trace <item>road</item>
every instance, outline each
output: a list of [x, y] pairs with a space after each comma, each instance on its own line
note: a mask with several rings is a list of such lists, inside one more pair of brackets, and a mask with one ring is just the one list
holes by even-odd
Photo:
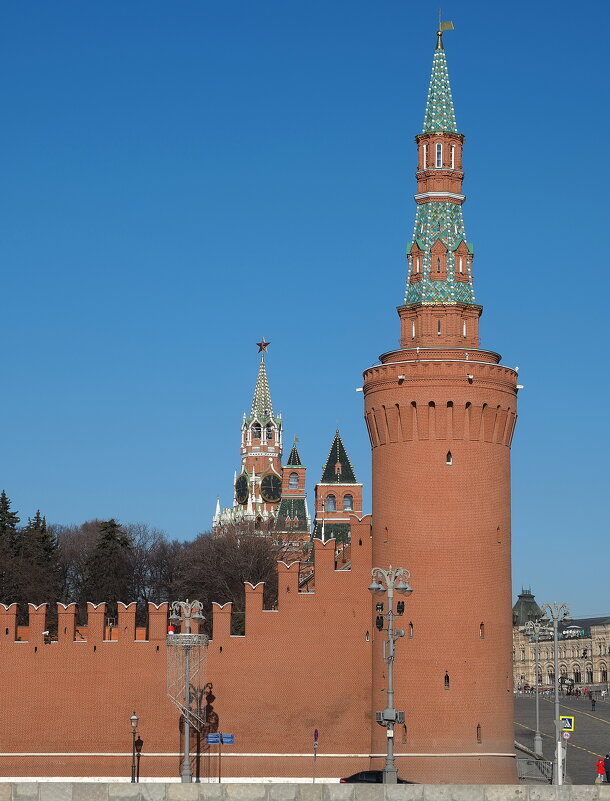
[[[575, 730], [568, 741], [567, 758], [567, 777], [569, 782], [575, 784], [593, 784], [596, 773], [595, 764], [598, 758], [610, 752], [610, 701], [606, 699], [599, 699], [596, 704], [596, 712], [592, 711], [590, 701], [582, 697], [562, 696], [560, 700], [560, 714], [575, 716]], [[515, 700], [515, 739], [533, 750], [533, 741], [535, 726], [535, 697], [531, 695], [516, 695]], [[542, 736], [544, 757], [550, 761], [554, 757], [554, 707], [553, 698], [540, 698], [540, 728]]]

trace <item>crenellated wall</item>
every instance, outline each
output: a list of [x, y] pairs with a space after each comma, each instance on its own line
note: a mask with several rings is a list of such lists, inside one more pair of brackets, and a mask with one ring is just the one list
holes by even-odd
[[[311, 776], [313, 731], [319, 729], [318, 776], [338, 777], [368, 767], [370, 743], [371, 647], [369, 582], [371, 561], [370, 518], [354, 519], [350, 569], [336, 561], [334, 542], [314, 541], [315, 590], [299, 592], [299, 562], [278, 564], [278, 609], [263, 609], [263, 585], [246, 585], [245, 636], [231, 636], [231, 604], [213, 605], [213, 637], [209, 646], [205, 681], [211, 681], [221, 730], [235, 734], [235, 745], [223, 749], [223, 776]], [[3, 734], [0, 747], [0, 776], [129, 776], [131, 760], [130, 714], [138, 712], [143, 747], [142, 777], [178, 776], [181, 745], [178, 715], [166, 695], [166, 640], [168, 604], [148, 605], [148, 627], [135, 629], [135, 604], [119, 604], [118, 625], [110, 629], [105, 624], [105, 604], [87, 604], [87, 625], [76, 626], [76, 604], [58, 605], [58, 639], [51, 641], [45, 633], [47, 605], [29, 605], [29, 626], [16, 628], [17, 605], [0, 606], [0, 684], [3, 688]], [[218, 775], [218, 761], [215, 757], [201, 757], [201, 775]]]

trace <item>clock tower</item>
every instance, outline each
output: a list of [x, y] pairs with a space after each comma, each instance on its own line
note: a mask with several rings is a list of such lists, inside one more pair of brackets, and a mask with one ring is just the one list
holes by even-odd
[[[281, 414], [274, 415], [266, 369], [265, 356], [269, 343], [263, 338], [258, 344], [260, 359], [250, 414], [244, 414], [241, 427], [240, 466], [234, 477], [234, 506], [221, 510], [219, 501], [213, 520], [213, 533], [221, 533], [228, 528], [247, 526], [271, 534], [283, 534], [285, 528], [298, 539], [309, 538], [309, 520], [305, 490], [305, 469], [294, 445], [289, 460], [289, 475], [284, 475], [287, 469], [282, 466], [282, 447], [283, 427]], [[297, 485], [293, 487], [295, 474], [298, 476]]]
[[[374, 566], [410, 569], [413, 592], [405, 605], [405, 637], [397, 643], [394, 671], [395, 707], [405, 711], [405, 727], [395, 726], [397, 772], [417, 783], [507, 784], [516, 782], [513, 723], [511, 579], [510, 448], [516, 419], [517, 371], [500, 364], [500, 355], [480, 347], [478, 326], [482, 307], [475, 302], [473, 282], [474, 248], [466, 236], [462, 211], [464, 201], [462, 155], [464, 137], [457, 129], [442, 35], [438, 32], [423, 128], [415, 139], [417, 152], [415, 228], [407, 250], [408, 268], [404, 303], [399, 307], [400, 347], [380, 355], [380, 363], [364, 371], [365, 416], [372, 448], [372, 541]], [[386, 668], [382, 651], [383, 637], [375, 637], [373, 660], [373, 711], [386, 707]], [[371, 753], [385, 753], [386, 729], [372, 723]]]

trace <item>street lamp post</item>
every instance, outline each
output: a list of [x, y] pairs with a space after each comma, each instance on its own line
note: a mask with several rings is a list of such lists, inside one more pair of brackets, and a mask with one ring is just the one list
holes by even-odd
[[536, 729], [534, 737], [534, 752], [542, 757], [542, 739], [540, 731], [539, 715], [539, 637], [541, 632], [546, 630], [543, 623], [539, 620], [535, 621], [527, 621], [525, 629], [525, 633], [534, 638], [535, 650], [534, 658], [535, 664], [535, 689], [536, 697], [535, 701], [536, 717]]
[[172, 602], [170, 619], [171, 623], [184, 623], [183, 639], [185, 634], [188, 639], [184, 639], [184, 652], [185, 694], [183, 718], [184, 726], [183, 760], [181, 770], [181, 782], [186, 783], [192, 782], [192, 771], [190, 761], [190, 667], [190, 639], [198, 635], [191, 635], [191, 620], [203, 621], [204, 617], [202, 613], [203, 604], [197, 600], [190, 602], [187, 598], [186, 602], [178, 601]]
[[[377, 567], [372, 568], [372, 582], [368, 589], [374, 594], [381, 595], [387, 591], [388, 609], [387, 615], [377, 615], [376, 622], [378, 630], [383, 630], [383, 619], [387, 619], [387, 655], [386, 660], [388, 665], [387, 686], [387, 699], [386, 708], [381, 712], [376, 712], [376, 719], [379, 724], [386, 728], [387, 738], [386, 758], [383, 774], [383, 784], [397, 784], [397, 776], [394, 755], [394, 724], [399, 723], [404, 723], [404, 711], [398, 711], [394, 707], [393, 666], [394, 660], [396, 639], [404, 636], [404, 630], [394, 630], [394, 591], [409, 596], [413, 590], [409, 584], [410, 572], [402, 568], [392, 569], [391, 564], [387, 570]], [[404, 611], [404, 602], [399, 602], [400, 609], [399, 614]], [[383, 611], [383, 604], [379, 604], [377, 611]]]
[[551, 617], [553, 625], [554, 647], [554, 691], [555, 701], [554, 705], [555, 719], [555, 738], [556, 742], [555, 757], [553, 774], [553, 784], [558, 785], [563, 785], [563, 768], [562, 766], [563, 748], [561, 740], [561, 730], [559, 712], [559, 684], [558, 651], [558, 624], [569, 612], [568, 605], [564, 603], [560, 604], [556, 602], [552, 604], [546, 603], [540, 608], [544, 612], [548, 612]]
[[130, 718], [132, 730], [132, 754], [131, 777], [131, 782], [134, 783], [136, 782], [136, 738], [137, 728], [139, 719], [134, 710], [134, 712]]

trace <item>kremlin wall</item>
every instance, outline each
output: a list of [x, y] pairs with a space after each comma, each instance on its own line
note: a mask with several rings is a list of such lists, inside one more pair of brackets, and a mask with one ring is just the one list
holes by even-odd
[[[386, 634], [375, 629], [375, 601], [367, 590], [373, 567], [409, 569], [413, 594], [405, 601], [404, 636], [397, 642], [394, 675], [397, 708], [405, 711], [405, 723], [393, 727], [397, 774], [417, 783], [508, 784], [516, 782], [513, 724], [511, 589], [510, 449], [517, 413], [517, 374], [492, 351], [478, 347], [481, 306], [475, 302], [473, 278], [474, 248], [466, 236], [462, 211], [462, 150], [465, 141], [456, 124], [443, 40], [439, 30], [422, 132], [417, 136], [416, 215], [403, 303], [399, 306], [400, 348], [386, 353], [363, 374], [364, 414], [372, 449], [372, 516], [361, 517], [361, 490], [337, 433], [316, 495], [313, 549], [313, 578], [301, 581], [301, 562], [279, 563], [278, 609], [263, 610], [263, 586], [246, 586], [245, 636], [231, 636], [231, 605], [214, 606], [211, 637], [200, 683], [211, 682], [219, 730], [235, 734], [235, 745], [223, 748], [222, 767], [216, 754], [192, 739], [194, 773], [203, 776], [312, 778], [314, 729], [319, 731], [316, 775], [335, 779], [359, 770], [383, 767], [389, 730], [375, 722], [375, 712], [386, 708], [388, 667], [382, 650]], [[105, 629], [105, 607], [89, 605], [88, 626], [75, 627], [75, 607], [60, 608], [58, 642], [46, 642], [45, 607], [30, 607], [29, 627], [16, 629], [16, 607], [0, 608], [0, 662], [4, 698], [0, 773], [4, 776], [128, 776], [131, 757], [130, 715], [137, 710], [143, 742], [142, 777], [176, 777], [180, 773], [180, 717], [166, 696], [167, 605], [150, 606], [147, 630], [135, 628], [135, 605], [120, 608], [117, 632]], [[273, 412], [265, 368], [265, 339], [251, 413], [243, 418], [239, 469], [236, 473], [233, 506], [215, 509], [214, 530], [247, 522], [291, 541], [295, 555], [311, 536], [303, 469], [295, 444], [286, 465], [282, 465], [282, 419]], [[339, 560], [332, 537], [351, 542]]]

